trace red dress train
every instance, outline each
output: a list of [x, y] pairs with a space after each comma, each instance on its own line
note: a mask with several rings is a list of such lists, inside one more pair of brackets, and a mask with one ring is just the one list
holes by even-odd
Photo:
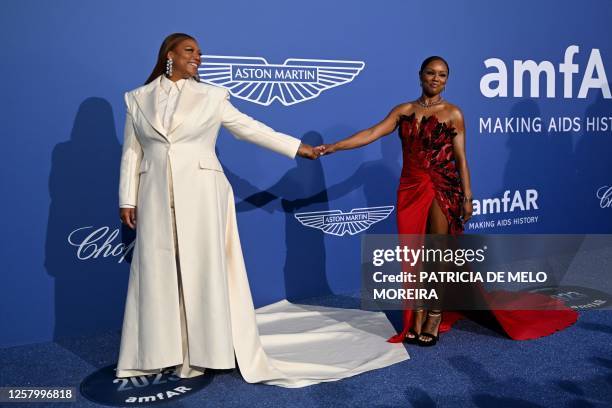
[[[425, 234], [430, 206], [436, 199], [448, 222], [450, 235], [458, 235], [463, 233], [463, 223], [461, 217], [463, 194], [460, 177], [455, 165], [452, 139], [456, 134], [455, 129], [438, 120], [434, 115], [417, 120], [415, 114], [409, 116], [401, 115], [399, 123], [399, 135], [402, 143], [403, 165], [397, 196], [397, 222], [399, 234]], [[516, 340], [524, 340], [542, 337], [563, 329], [573, 324], [577, 319], [578, 313], [562, 305], [560, 301], [540, 294], [521, 294], [521, 303], [534, 305], [533, 310], [489, 310], [508, 336]], [[408, 330], [412, 327], [413, 311], [406, 309], [403, 314], [403, 331], [387, 340], [393, 343], [402, 342]], [[445, 311], [439, 332], [448, 331], [455, 322], [463, 317], [462, 313]], [[500, 296], [507, 296], [510, 302], [514, 295], [510, 292]]]

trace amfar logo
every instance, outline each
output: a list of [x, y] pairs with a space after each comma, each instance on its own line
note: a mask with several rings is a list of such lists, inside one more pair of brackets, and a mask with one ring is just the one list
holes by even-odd
[[366, 64], [362, 61], [324, 60], [289, 58], [282, 64], [270, 64], [262, 57], [253, 57], [202, 55], [202, 63], [198, 69], [201, 80], [207, 83], [224, 87], [235, 97], [266, 106], [277, 100], [284, 105], [288, 106], [309, 100], [318, 97], [322, 91], [351, 82], [358, 75]]
[[339, 236], [343, 236], [347, 233], [353, 235], [363, 232], [374, 224], [387, 218], [394, 209], [394, 206], [383, 206], [379, 207], [358, 208], [346, 213], [337, 210], [314, 212], [296, 213], [295, 217], [301, 224], [305, 226], [319, 229], [328, 234]]
[[168, 368], [159, 373], [123, 378], [116, 378], [116, 369], [114, 365], [102, 368], [85, 378], [80, 386], [81, 394], [89, 400], [106, 406], [159, 405], [169, 402], [173, 402], [196, 393], [204, 388], [210, 381], [210, 376], [200, 376], [183, 379], [176, 376], [173, 369]]
[[[513, 97], [523, 97], [523, 76], [528, 73], [530, 81], [530, 92], [529, 97], [535, 98], [539, 97], [541, 75], [544, 74], [546, 82], [546, 98], [552, 98], [556, 97], [556, 71], [553, 63], [545, 60], [539, 63], [532, 60], [513, 60]], [[601, 54], [599, 49], [594, 48], [591, 51], [580, 85], [577, 98], [585, 99], [590, 89], [600, 89], [604, 99], [611, 99], [612, 97]], [[504, 61], [498, 58], [489, 58], [484, 61], [485, 68], [494, 68], [495, 72], [488, 73], [481, 78], [480, 87], [482, 95], [489, 98], [508, 96], [508, 69]], [[573, 62], [574, 57], [581, 49], [576, 45], [571, 45], [565, 50], [564, 61], [559, 64], [558, 71], [563, 75], [563, 98], [573, 98], [573, 75], [578, 73], [581, 67]]]
[[596, 195], [597, 197], [600, 201], [600, 208], [612, 208], [612, 186], [601, 186], [597, 191]]
[[[480, 221], [471, 220], [466, 225], [466, 229], [473, 230], [498, 227], [507, 227], [526, 224], [535, 224], [540, 220], [539, 215], [524, 216], [520, 216], [520, 212], [538, 210], [538, 191], [535, 189], [528, 189], [523, 191], [517, 190], [513, 191], [505, 190], [501, 198], [486, 198], [473, 201], [473, 216], [492, 214], [504, 214], [504, 218]], [[518, 215], [513, 218], [510, 213], [515, 213]]]
[[553, 286], [549, 287], [535, 288], [529, 292], [542, 294], [550, 296], [564, 302], [567, 306], [579, 311], [581, 310], [596, 309], [603, 308], [610, 304], [611, 296], [604, 292], [594, 289], [576, 286]]
[[504, 213], [518, 211], [527, 211], [535, 209], [538, 209], [537, 201], [538, 197], [538, 191], [534, 189], [528, 189], [523, 192], [516, 190], [512, 194], [510, 190], [506, 190], [501, 198], [487, 198], [480, 200], [473, 200], [473, 215], [489, 214]]

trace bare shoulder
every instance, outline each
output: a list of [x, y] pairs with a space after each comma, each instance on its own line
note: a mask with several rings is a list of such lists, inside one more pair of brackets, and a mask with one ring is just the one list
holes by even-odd
[[463, 113], [461, 109], [456, 105], [449, 102], [445, 102], [445, 110], [450, 120], [455, 121], [463, 121]]
[[407, 116], [415, 112], [416, 107], [416, 103], [414, 102], [405, 102], [394, 107], [392, 111], [394, 113], [398, 116], [404, 115]]
[[445, 121], [448, 121], [449, 125], [454, 127], [458, 132], [463, 133], [465, 129], [465, 125], [463, 113], [461, 109], [458, 106], [448, 102], [445, 102], [444, 107], [444, 111]]

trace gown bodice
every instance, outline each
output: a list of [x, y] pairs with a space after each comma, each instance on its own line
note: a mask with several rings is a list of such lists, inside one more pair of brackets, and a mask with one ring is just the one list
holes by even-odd
[[408, 116], [404, 115], [400, 116], [399, 125], [399, 134], [402, 145], [404, 160], [404, 164], [402, 172], [402, 176], [408, 176], [412, 166], [422, 170], [432, 170], [449, 174], [457, 172], [454, 160], [453, 139], [457, 134], [454, 127], [447, 125], [446, 122], [440, 122], [435, 115], [423, 116], [419, 122], [414, 113]]
[[[449, 232], [454, 235], [461, 233], [463, 229], [463, 223], [461, 217], [463, 194], [460, 176], [456, 166], [453, 143], [453, 139], [457, 133], [454, 127], [439, 121], [435, 115], [424, 116], [419, 121], [413, 112], [411, 115], [401, 115], [398, 124], [398, 132], [402, 144], [403, 158], [403, 164], [400, 182], [400, 191], [412, 190], [411, 186], [430, 186], [437, 200], [449, 223]], [[399, 232], [408, 234], [425, 233], [421, 229], [410, 226], [406, 230]], [[406, 214], [406, 216], [414, 217], [414, 214]], [[421, 215], [427, 218], [427, 213]], [[413, 208], [422, 208], [422, 206], [417, 206]]]

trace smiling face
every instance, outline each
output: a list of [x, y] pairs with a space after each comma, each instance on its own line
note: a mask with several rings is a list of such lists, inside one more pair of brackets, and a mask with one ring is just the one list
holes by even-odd
[[197, 75], [197, 69], [201, 62], [201, 51], [196, 41], [192, 39], [185, 39], [177, 44], [172, 50], [168, 52], [167, 57], [173, 59], [173, 64], [172, 69], [173, 73], [170, 79], [175, 80], [193, 77]]
[[442, 92], [446, 84], [448, 77], [448, 69], [445, 63], [440, 60], [433, 60], [425, 66], [425, 67], [420, 73], [420, 77], [424, 94], [428, 96], [435, 96]]

